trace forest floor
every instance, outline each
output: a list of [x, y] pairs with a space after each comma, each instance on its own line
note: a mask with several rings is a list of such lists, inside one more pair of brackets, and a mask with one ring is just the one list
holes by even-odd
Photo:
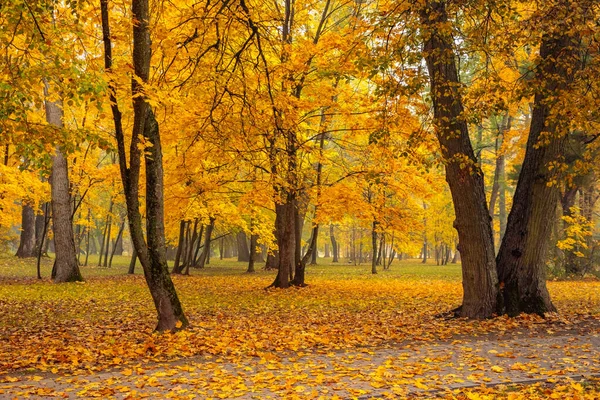
[[[404, 398], [408, 397], [472, 399], [485, 398], [585, 398], [600, 399], [600, 282], [594, 280], [549, 282], [549, 289], [560, 312], [543, 318], [535, 316], [501, 317], [486, 321], [441, 318], [436, 315], [457, 305], [461, 295], [459, 266], [423, 265], [405, 260], [374, 276], [368, 266], [322, 265], [309, 267], [307, 289], [265, 290], [273, 277], [272, 271], [245, 275], [243, 264], [230, 261], [217, 262], [189, 277], [175, 277], [175, 282], [192, 327], [174, 334], [153, 334], [154, 313], [142, 276], [124, 276], [125, 261], [111, 269], [83, 267], [86, 283], [58, 285], [30, 278], [34, 273], [33, 263], [0, 258], [0, 397], [5, 398], [145, 398]], [[47, 261], [42, 271], [47, 274], [50, 265]]]

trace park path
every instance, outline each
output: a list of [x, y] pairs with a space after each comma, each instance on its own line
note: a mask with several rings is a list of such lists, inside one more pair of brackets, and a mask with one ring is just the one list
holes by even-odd
[[561, 331], [514, 332], [474, 338], [466, 336], [446, 342], [421, 342], [391, 343], [383, 347], [331, 352], [277, 354], [269, 353], [240, 357], [235, 360], [204, 356], [165, 363], [138, 365], [100, 373], [68, 376], [28, 373], [0, 376], [0, 398], [129, 398], [242, 398], [246, 399], [289, 398], [370, 398], [443, 397], [447, 390], [474, 388], [482, 385], [491, 386], [508, 383], [552, 382], [565, 378], [579, 379], [592, 376], [600, 377], [600, 324], [596, 320], [592, 325]]

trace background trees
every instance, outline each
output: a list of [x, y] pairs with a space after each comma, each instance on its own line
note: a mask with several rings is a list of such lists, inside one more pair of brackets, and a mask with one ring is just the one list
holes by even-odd
[[[40, 3], [31, 8], [12, 0], [0, 7], [2, 50], [0, 124], [2, 156], [0, 232], [4, 243], [23, 256], [30, 256], [40, 233], [32, 221], [44, 222], [43, 206], [61, 174], [50, 176], [53, 155], [70, 183], [62, 182], [62, 201], [54, 190], [53, 205], [63, 204], [65, 212], [52, 209], [51, 249], [57, 252], [57, 280], [70, 280], [78, 262], [86, 264], [90, 253], [102, 253], [99, 264], [108, 267], [114, 252], [137, 253], [157, 303], [172, 305], [159, 312], [159, 329], [170, 329], [186, 321], [167, 273], [167, 258], [175, 259], [174, 273], [210, 265], [211, 255], [263, 258], [279, 272], [272, 286], [305, 285], [307, 265], [328, 254], [338, 261], [370, 265], [373, 274], [387, 268], [397, 255], [433, 259], [443, 264], [462, 257], [464, 298], [458, 314], [478, 318], [501, 312], [544, 312], [554, 310], [544, 286], [547, 263], [574, 275], [594, 271], [595, 248], [597, 121], [597, 6], [591, 2], [560, 0], [525, 7], [521, 2], [464, 4], [434, 0], [422, 3], [327, 1], [317, 5], [300, 0], [175, 3], [133, 2], [134, 8], [103, 0], [93, 4]], [[62, 116], [46, 123], [45, 104]], [[60, 233], [59, 226], [70, 227], [73, 237]], [[71, 252], [63, 263], [64, 238]]]

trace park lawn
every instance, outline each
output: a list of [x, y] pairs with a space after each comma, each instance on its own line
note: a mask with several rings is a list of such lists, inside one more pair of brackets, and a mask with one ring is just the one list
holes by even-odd
[[461, 298], [460, 269], [458, 265], [439, 266], [412, 261], [395, 262], [390, 270], [371, 275], [369, 265], [324, 264], [307, 267], [308, 288], [266, 289], [274, 277], [274, 272], [261, 270], [253, 274], [245, 274], [245, 265], [231, 260], [215, 260], [203, 270], [193, 270], [191, 276], [174, 276], [175, 284], [192, 327], [181, 332], [154, 334], [155, 312], [138, 264], [138, 275], [126, 275], [129, 260], [125, 257], [117, 259], [114, 268], [82, 267], [85, 283], [53, 284], [48, 278], [52, 260], [44, 260], [42, 281], [35, 280], [35, 262], [3, 257], [0, 261], [0, 374], [22, 372], [82, 373], [196, 356], [206, 356], [237, 363], [249, 356], [265, 358], [277, 353], [320, 354], [342, 350], [379, 348], [399, 343], [448, 341], [456, 338], [528, 330], [532, 332], [566, 329], [575, 322], [600, 319], [600, 281], [549, 281], [549, 288], [560, 314], [544, 319], [536, 316], [502, 317], [484, 321], [440, 318], [436, 315], [458, 306]]

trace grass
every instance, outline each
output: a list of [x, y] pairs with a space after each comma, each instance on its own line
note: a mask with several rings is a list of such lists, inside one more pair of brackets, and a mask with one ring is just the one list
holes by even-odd
[[[361, 277], [371, 279], [441, 279], [451, 281], [460, 281], [461, 277], [460, 264], [451, 264], [444, 266], [437, 266], [431, 259], [426, 265], [419, 260], [410, 260], [394, 261], [390, 269], [385, 271], [379, 266], [377, 275], [371, 274], [371, 264], [352, 265], [345, 262], [339, 263], [332, 263], [330, 258], [320, 258], [317, 265], [309, 265], [306, 271], [308, 284], [313, 277], [322, 277], [340, 279], [355, 279]], [[20, 259], [8, 254], [1, 254], [0, 259], [0, 278], [36, 278], [36, 267], [34, 259]], [[114, 256], [112, 268], [98, 267], [98, 255], [90, 255], [87, 266], [80, 266], [82, 274], [85, 278], [116, 276], [127, 274], [130, 262], [130, 256]], [[245, 274], [247, 263], [238, 261], [233, 259], [212, 259], [205, 269], [190, 268], [191, 275], [204, 276], [228, 276]], [[49, 278], [53, 262], [53, 253], [49, 256], [42, 259], [41, 272], [43, 278]], [[274, 276], [274, 271], [264, 271], [260, 262], [255, 265], [257, 276]], [[139, 261], [136, 266], [136, 274], [143, 274]], [[171, 259], [168, 265], [174, 264]]]
[[97, 259], [90, 258], [90, 266], [81, 268], [86, 283], [54, 284], [48, 279], [53, 260], [44, 258], [41, 280], [35, 279], [35, 260], [20, 260], [6, 254], [0, 258], [0, 371], [28, 369], [46, 371], [101, 370], [117, 365], [150, 360], [163, 360], [207, 354], [223, 357], [239, 357], [281, 351], [323, 351], [382, 345], [393, 342], [446, 340], [459, 335], [475, 336], [512, 330], [542, 330], [556, 322], [596, 319], [600, 316], [600, 283], [595, 281], [577, 282], [549, 282], [549, 289], [562, 316], [545, 320], [529, 316], [513, 319], [502, 317], [484, 321], [440, 320], [435, 315], [460, 305], [462, 293], [460, 265], [437, 266], [431, 263], [423, 265], [417, 260], [395, 261], [390, 270], [371, 275], [370, 265], [331, 264], [325, 260], [307, 268], [307, 288], [292, 288], [288, 290], [265, 289], [273, 280], [275, 271], [265, 271], [258, 265], [255, 274], [245, 274], [246, 265], [233, 260], [214, 260], [203, 270], [192, 269], [192, 276], [173, 276], [185, 312], [191, 323], [191, 328], [176, 335], [153, 335], [156, 313], [138, 264], [135, 276], [127, 275], [129, 257], [115, 257], [113, 268], [96, 267]]

